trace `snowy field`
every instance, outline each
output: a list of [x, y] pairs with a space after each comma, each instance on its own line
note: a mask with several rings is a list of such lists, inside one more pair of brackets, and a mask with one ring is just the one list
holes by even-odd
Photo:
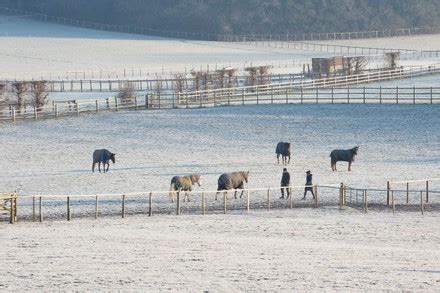
[[[105, 32], [37, 22], [14, 17], [0, 16], [0, 63], [3, 68], [8, 68], [8, 72], [1, 72], [0, 78], [25, 78], [36, 77], [53, 78], [62, 77], [70, 72], [70, 76], [75, 76], [74, 72], [78, 72], [77, 78], [82, 78], [82, 73], [86, 71], [88, 79], [91, 71], [95, 72], [96, 79], [103, 71], [103, 79], [108, 72], [114, 79], [117, 72], [122, 79], [123, 68], [130, 75], [138, 76], [140, 70], [144, 76], [147, 72], [153, 78], [155, 74], [168, 75], [170, 71], [174, 72], [195, 69], [206, 68], [209, 63], [211, 70], [230, 66], [243, 68], [252, 64], [271, 65], [277, 66], [289, 64], [294, 60], [310, 58], [310, 53], [298, 51], [274, 50], [263, 47], [257, 48], [228, 43], [180, 40]], [[298, 61], [296, 67], [300, 68]]]
[[[243, 200], [230, 198], [230, 204], [242, 207], [224, 215], [211, 211], [204, 217], [194, 208], [201, 203], [195, 197], [191, 203], [182, 203], [183, 216], [175, 217], [170, 203], [167, 212], [158, 213], [158, 205], [169, 201], [165, 194], [154, 200], [156, 215], [146, 217], [146, 197], [127, 203], [127, 217], [120, 220], [120, 198], [102, 203], [100, 219], [93, 220], [93, 203], [86, 206], [74, 201], [72, 205], [73, 220], [65, 221], [65, 205], [44, 203], [45, 220], [42, 224], [29, 222], [31, 205], [19, 206], [19, 216], [27, 218], [14, 225], [0, 224], [1, 265], [0, 290], [92, 290], [253, 291], [325, 290], [330, 291], [376, 290], [409, 291], [440, 291], [440, 210], [432, 208], [423, 216], [418, 212], [398, 208], [396, 212], [372, 210], [368, 214], [349, 208], [338, 211], [338, 192], [320, 192], [320, 199], [331, 203], [312, 210], [310, 198], [301, 202], [302, 190], [294, 189], [294, 210], [286, 209], [277, 192], [271, 196], [276, 199], [273, 211], [253, 210], [246, 215]], [[315, 184], [323, 185], [344, 183], [352, 187], [386, 189], [386, 181], [440, 177], [440, 118], [438, 105], [262, 105], [256, 106], [136, 111], [124, 111], [45, 120], [0, 123], [0, 192], [18, 191], [19, 195], [74, 195], [166, 191], [172, 176], [200, 173], [203, 185], [194, 189], [198, 193], [215, 189], [219, 174], [241, 170], [250, 171], [249, 188], [278, 187], [283, 166], [276, 164], [275, 147], [278, 141], [292, 142], [292, 161], [288, 168], [294, 185], [304, 185], [306, 169], [313, 171]], [[156, 72], [162, 68], [187, 68], [209, 64], [249, 64], [253, 62], [277, 62], [316, 57], [314, 52], [297, 52], [282, 48], [252, 47], [247, 45], [173, 40], [93, 31], [32, 22], [20, 18], [0, 17], [0, 66], [8, 69], [0, 78], [49, 75], [96, 70], [115, 71], [124, 68], [143, 68]], [[369, 46], [385, 47], [388, 42], [402, 48], [435, 48], [439, 36], [419, 36], [415, 38], [368, 40]], [[329, 153], [336, 148], [351, 148], [357, 144], [361, 148], [350, 173], [346, 163], [339, 163], [337, 172], [331, 172]], [[106, 174], [91, 171], [93, 149], [106, 148], [116, 153], [116, 162]], [[382, 83], [381, 86], [437, 86], [438, 76]], [[265, 193], [251, 196], [262, 201], [256, 207], [264, 207]], [[430, 199], [439, 206], [440, 194], [432, 193]], [[371, 195], [383, 204], [384, 192]], [[440, 191], [440, 182], [432, 182], [431, 189]], [[414, 184], [411, 188], [422, 190], [425, 184]], [[210, 209], [215, 202], [211, 195], [207, 200]]]
[[439, 212], [423, 216], [413, 213], [376, 213], [362, 214], [352, 210], [340, 211], [336, 209], [302, 209], [293, 211], [253, 212], [249, 214], [194, 216], [131, 217], [124, 220], [85, 220], [68, 222], [48, 222], [41, 224], [0, 225], [0, 244], [3, 248], [0, 257], [2, 272], [0, 276], [0, 290], [98, 290], [209, 291], [220, 292], [243, 291], [290, 291], [294, 290], [329, 291], [412, 291], [435, 292], [440, 290], [440, 255]]

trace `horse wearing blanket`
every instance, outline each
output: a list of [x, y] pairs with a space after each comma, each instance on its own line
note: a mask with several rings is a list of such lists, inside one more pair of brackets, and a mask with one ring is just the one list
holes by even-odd
[[[217, 200], [217, 194], [221, 191], [225, 191], [235, 189], [241, 189], [242, 191], [240, 197], [241, 198], [243, 194], [244, 184], [244, 182], [248, 182], [249, 171], [245, 172], [241, 171], [240, 172], [226, 173], [223, 174], [219, 177], [218, 182], [218, 187], [217, 192], [215, 196], [215, 200]], [[235, 190], [234, 197], [236, 200], [237, 198], [237, 190]]]
[[192, 191], [192, 186], [197, 183], [199, 187], [200, 185], [201, 187], [200, 175], [194, 174], [193, 174], [189, 176], [174, 176], [171, 180], [169, 196], [171, 197], [171, 201], [174, 202], [174, 197], [176, 194], [176, 192], [185, 191], [184, 198], [183, 196], [183, 201], [185, 201], [185, 197], [189, 203], [190, 199], [189, 198], [189, 193], [186, 191]]
[[[92, 172], [94, 172], [95, 164], [98, 163], [98, 169], [100, 173], [101, 171], [101, 167], [100, 169], [101, 162], [103, 165], [103, 172], [107, 172], [109, 168], [109, 160], [111, 160], [114, 165], [115, 161], [115, 154], [110, 152], [106, 149], [101, 149], [99, 150], [95, 150], [93, 153], [93, 157]], [[105, 167], [107, 164], [107, 170]]]
[[330, 155], [331, 159], [331, 163], [332, 171], [336, 171], [336, 163], [339, 161], [345, 161], [349, 163], [348, 166], [348, 171], [351, 171], [351, 165], [354, 160], [354, 158], [357, 154], [359, 147], [357, 146], [353, 148], [348, 150], [341, 150], [337, 149], [332, 151]]
[[[279, 157], [281, 154], [282, 158], [282, 162], [285, 166], [286, 165], [290, 163], [290, 156], [291, 154], [290, 149], [290, 145], [292, 144], [285, 142], [279, 142], [276, 147], [276, 152], [278, 164], [279, 164]], [[287, 159], [288, 157], [288, 161]]]

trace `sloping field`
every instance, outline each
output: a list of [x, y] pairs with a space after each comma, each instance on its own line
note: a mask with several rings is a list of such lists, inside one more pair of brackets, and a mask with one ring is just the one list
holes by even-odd
[[310, 55], [303, 52], [280, 51], [263, 48], [250, 48], [235, 44], [167, 39], [97, 31], [37, 22], [14, 17], [0, 16], [0, 64], [9, 71], [0, 72], [0, 78], [55, 78], [62, 77], [69, 73], [72, 78], [77, 71], [79, 79], [83, 73], [95, 72], [95, 78], [109, 74], [113, 77], [118, 73], [121, 78], [125, 68], [127, 75], [139, 76], [141, 71], [142, 75], [167, 74], [172, 72], [204, 68], [209, 64], [212, 71], [217, 64], [218, 68], [233, 66], [244, 67], [256, 62], [279, 65], [279, 61], [290, 65], [294, 59], [302, 59]]

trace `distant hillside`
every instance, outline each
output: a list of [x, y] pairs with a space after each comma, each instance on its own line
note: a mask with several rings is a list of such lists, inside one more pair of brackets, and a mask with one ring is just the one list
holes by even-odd
[[104, 23], [123, 25], [140, 26], [153, 29], [194, 32], [238, 34], [266, 33], [277, 34], [350, 31], [418, 27], [440, 27], [440, 1], [436, 0], [281, 0], [145, 0], [43, 0], [36, 1], [22, 0], [0, 0], [0, 6], [28, 10], [52, 15]]

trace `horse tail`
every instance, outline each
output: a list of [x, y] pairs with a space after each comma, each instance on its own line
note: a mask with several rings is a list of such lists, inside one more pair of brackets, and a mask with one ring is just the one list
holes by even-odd
[[170, 185], [169, 195], [172, 201], [173, 203], [174, 201], [174, 197], [176, 189], [175, 182], [172, 182]]

